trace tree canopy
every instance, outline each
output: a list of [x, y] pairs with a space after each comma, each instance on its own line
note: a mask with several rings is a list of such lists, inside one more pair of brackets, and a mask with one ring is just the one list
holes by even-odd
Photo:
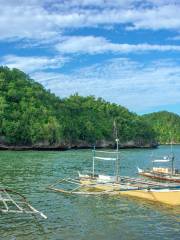
[[170, 143], [180, 143], [180, 116], [174, 113], [169, 112], [165, 111], [159, 111], [161, 112], [157, 112], [149, 114], [144, 115], [143, 118], [145, 120], [151, 125], [156, 134], [156, 137], [159, 143], [163, 144]]
[[101, 98], [96, 98], [92, 96], [83, 97], [76, 94], [66, 98], [59, 98], [46, 89], [40, 84], [36, 82], [23, 72], [17, 69], [10, 69], [6, 67], [0, 67], [0, 142], [12, 145], [57, 145], [63, 143], [73, 143], [79, 141], [84, 141], [88, 143], [94, 143], [101, 140], [113, 141], [117, 134], [121, 142], [133, 141], [141, 143], [146, 143], [155, 141], [157, 135], [159, 142], [165, 142], [167, 139], [167, 125], [173, 134], [176, 133], [176, 140], [180, 141], [180, 116], [167, 113], [158, 113], [150, 115], [140, 116], [117, 104], [107, 102]]

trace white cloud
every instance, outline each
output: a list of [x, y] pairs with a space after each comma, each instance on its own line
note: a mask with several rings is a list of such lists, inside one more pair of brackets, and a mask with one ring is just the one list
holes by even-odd
[[180, 46], [176, 45], [159, 45], [153, 44], [155, 45], [147, 44], [123, 44], [113, 43], [109, 41], [102, 37], [88, 36], [73, 36], [65, 38], [60, 43], [56, 45], [56, 48], [59, 52], [64, 53], [83, 53], [94, 54], [99, 53], [110, 52], [119, 53], [117, 52], [126, 53], [132, 52], [153, 51], [180, 51]]
[[116, 0], [112, 1], [100, 0], [72, 0], [68, 1], [38, 0], [39, 1], [31, 0], [27, 1], [13, 0], [6, 1], [4, 0], [0, 0], [0, 40], [7, 39], [21, 39], [50, 40], [55, 39], [62, 34], [64, 30], [75, 28], [105, 26], [116, 24], [128, 24], [128, 29], [149, 29], [153, 30], [164, 29], [170, 29], [179, 30], [180, 26], [180, 17], [179, 13], [180, 9], [180, 5], [179, 1], [156, 0], [148, 0], [144, 1], [136, 0]]
[[8, 55], [3, 57], [0, 59], [0, 65], [5, 65], [9, 67], [10, 68], [17, 68], [29, 73], [31, 73], [37, 71], [48, 69], [53, 69], [62, 67], [66, 61], [67, 62], [69, 60], [68, 58], [58, 57], [53, 58], [47, 57], [34, 57], [36, 56], [28, 57], [12, 55]]
[[21, 39], [25, 38], [30, 39], [45, 39], [54, 37], [58, 34], [57, 33], [56, 29], [51, 24], [50, 20], [50, 16], [42, 7], [38, 6], [32, 6], [27, 4], [26, 6], [24, 5], [17, 5], [8, 3], [4, 3], [4, 6], [1, 8], [0, 13], [0, 33], [1, 31], [0, 39]]
[[[130, 33], [127, 31], [132, 30], [132, 31], [145, 29], [149, 30], [146, 37], [154, 35], [149, 39], [156, 43], [153, 30], [172, 30], [164, 32], [176, 36], [168, 40], [179, 40], [180, 18], [180, 0], [83, 0], [7, 0], [0, 0], [0, 41], [16, 41], [16, 47], [26, 47], [41, 46], [48, 43], [50, 50], [55, 49], [61, 54], [97, 54], [110, 52], [114, 54], [129, 53], [139, 53], [153, 51], [174, 51], [172, 57], [178, 54], [180, 50], [180, 45], [169, 45], [144, 43], [143, 38], [139, 38], [146, 32]], [[67, 70], [68, 74], [57, 73], [58, 69], [71, 59], [60, 55], [52, 57], [46, 55], [50, 52], [46, 51], [43, 56], [27, 56], [28, 52], [26, 52], [26, 56], [8, 55], [0, 57], [0, 64], [9, 66], [11, 68], [18, 68], [26, 72], [49, 88], [59, 96], [66, 96], [78, 92], [83, 95], [87, 95], [92, 94], [103, 97], [107, 100], [125, 105], [131, 109], [136, 110], [159, 105], [167, 104], [180, 103], [180, 69], [177, 63], [172, 60], [167, 61], [153, 62], [145, 64], [125, 58], [116, 58], [110, 61], [106, 61], [91, 66], [74, 71], [70, 70], [77, 65], [70, 65]], [[116, 39], [116, 43], [104, 37], [107, 32], [111, 28], [118, 31], [123, 34], [122, 38]], [[132, 44], [120, 43], [120, 40], [128, 38], [134, 34], [137, 44]], [[89, 32], [89, 28], [94, 28], [91, 34], [93, 34], [96, 27], [98, 36], [93, 35], [87, 36], [87, 31]], [[157, 40], [161, 40], [164, 35], [162, 34]], [[81, 34], [86, 36], [75, 36], [75, 34]], [[144, 55], [140, 61], [146, 59]], [[20, 49], [14, 49], [17, 53]], [[103, 37], [99, 35], [103, 32]], [[150, 55], [147, 54], [147, 60]], [[107, 55], [102, 58], [106, 59]], [[88, 61], [93, 59], [87, 58]], [[86, 60], [83, 64], [87, 64]]]
[[73, 36], [75, 37], [68, 37], [63, 40], [63, 41], [56, 45], [56, 49], [60, 52], [67, 53], [88, 53], [92, 54], [95, 53], [104, 52], [110, 50], [110, 47], [111, 43], [110, 43], [105, 39], [101, 37], [87, 36], [77, 36], [79, 37]]
[[147, 64], [143, 64], [126, 58], [116, 58], [103, 63], [94, 65], [75, 71], [68, 75], [56, 73], [46, 73], [42, 72], [34, 74], [33, 77], [47, 88], [61, 97], [65, 97], [77, 92], [80, 94], [85, 96], [90, 95], [100, 96], [109, 101], [118, 103], [125, 106], [134, 111], [141, 111], [146, 110], [149, 108], [164, 105], [180, 103], [180, 68], [178, 64], [171, 60], [161, 60]]

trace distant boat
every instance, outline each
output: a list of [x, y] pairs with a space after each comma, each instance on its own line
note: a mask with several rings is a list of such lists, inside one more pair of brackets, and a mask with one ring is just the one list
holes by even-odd
[[[173, 153], [172, 152], [171, 156], [166, 156], [162, 158], [164, 159], [156, 159], [151, 162], [153, 162], [153, 166], [152, 169], [148, 169], [144, 170], [140, 168], [136, 168], [138, 169], [138, 173], [139, 175], [147, 177], [153, 179], [165, 181], [176, 182], [180, 183], [180, 170], [175, 168], [174, 167], [174, 162], [175, 158]], [[171, 167], [163, 167], [155, 166], [156, 163], [171, 163]]]

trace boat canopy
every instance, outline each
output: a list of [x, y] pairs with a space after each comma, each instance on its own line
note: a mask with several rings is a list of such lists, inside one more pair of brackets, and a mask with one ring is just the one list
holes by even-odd
[[95, 153], [100, 153], [113, 154], [117, 154], [117, 151], [98, 151], [100, 150], [96, 151], [98, 150], [94, 150], [92, 150], [97, 152]]
[[158, 159], [156, 160], [151, 161], [154, 162], [170, 162], [169, 158], [168, 160], [162, 159]]
[[116, 158], [112, 158], [102, 157], [94, 157], [94, 159], [97, 159], [109, 161], [116, 161], [117, 159]]

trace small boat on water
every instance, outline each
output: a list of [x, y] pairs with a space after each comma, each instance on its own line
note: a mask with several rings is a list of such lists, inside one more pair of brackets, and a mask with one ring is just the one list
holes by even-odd
[[[66, 194], [96, 195], [111, 195], [132, 197], [159, 203], [168, 204], [174, 206], [180, 205], [180, 186], [176, 183], [170, 183], [172, 184], [164, 183], [159, 183], [154, 181], [146, 180], [139, 178], [133, 178], [124, 176], [120, 176], [119, 171], [120, 166], [119, 161], [118, 139], [116, 139], [117, 147], [116, 151], [99, 151], [93, 150], [92, 167], [92, 171], [83, 173], [78, 172], [78, 178], [73, 179], [73, 178], [62, 179], [58, 180], [55, 184], [50, 185], [48, 188], [54, 191]], [[95, 171], [96, 160], [111, 161], [115, 163], [114, 175], [101, 174]], [[99, 156], [99, 154], [106, 154], [106, 156]]]
[[[173, 153], [172, 152], [171, 156], [166, 156], [162, 159], [158, 159], [151, 161], [153, 162], [153, 166], [152, 169], [148, 169], [144, 170], [140, 168], [138, 168], [138, 174], [145, 177], [157, 180], [165, 181], [174, 182], [180, 183], [180, 170], [175, 168], [174, 167], [174, 162], [175, 158]], [[159, 163], [164, 164], [171, 163], [171, 167], [162, 167], [156, 166], [154, 165]]]

